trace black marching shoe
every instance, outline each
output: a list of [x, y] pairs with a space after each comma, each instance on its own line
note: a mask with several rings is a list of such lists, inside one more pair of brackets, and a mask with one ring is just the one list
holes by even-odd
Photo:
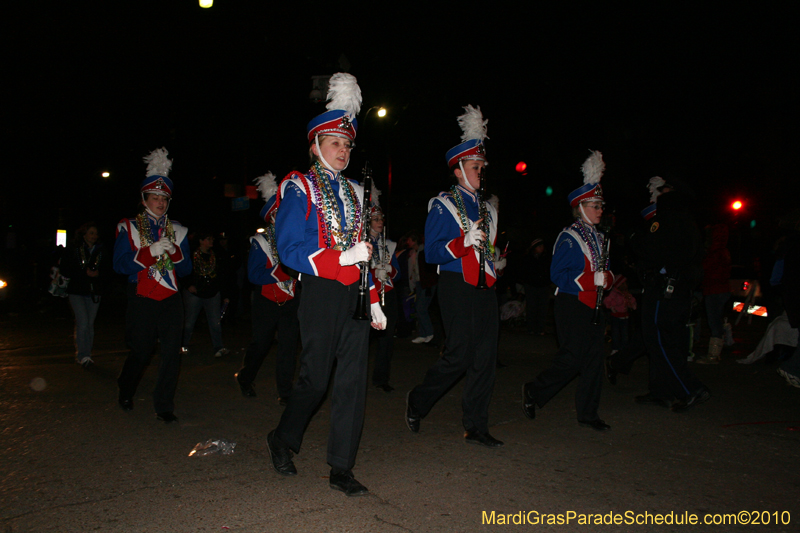
[[475, 444], [490, 448], [498, 448], [504, 446], [503, 442], [493, 437], [488, 433], [483, 433], [473, 430], [471, 431], [466, 431], [464, 437], [466, 442], [470, 444]]
[[174, 422], [175, 422], [179, 419], [171, 412], [160, 412], [156, 414], [158, 420], [162, 421], [168, 424]]
[[584, 427], [588, 427], [597, 431], [607, 431], [611, 429], [611, 425], [606, 424], [603, 420], [597, 419], [590, 421], [578, 421], [579, 425]]
[[535, 389], [532, 381], [523, 385], [522, 390], [523, 401], [522, 402], [522, 408], [524, 415], [530, 419], [535, 419], [535, 411], [536, 407], [535, 394]]
[[251, 383], [246, 384], [239, 380], [239, 375], [237, 372], [234, 376], [242, 394], [245, 397], [257, 397], [256, 391]]
[[676, 402], [672, 405], [672, 411], [678, 413], [686, 412], [692, 408], [709, 400], [711, 396], [710, 390], [706, 387], [702, 386], [694, 393], [686, 398], [683, 399]]
[[377, 384], [373, 385], [378, 389], [381, 390], [386, 393], [389, 393], [395, 390], [394, 388], [387, 383], [383, 383], [385, 384]]
[[410, 401], [410, 395], [411, 391], [409, 391], [406, 398], [407, 407], [405, 415], [405, 420], [408, 427], [413, 433], [418, 433], [420, 428], [420, 424], [421, 418], [415, 409], [411, 406]]
[[274, 430], [268, 434], [267, 441], [268, 449], [273, 467], [277, 473], [287, 476], [296, 475], [297, 471], [295, 466], [292, 461], [293, 453], [289, 447], [275, 442]]
[[367, 495], [370, 491], [354, 478], [353, 472], [349, 470], [343, 471], [336, 469], [331, 469], [329, 480], [330, 488], [341, 491], [347, 496], [351, 497]]
[[655, 396], [649, 392], [647, 394], [638, 396], [635, 397], [635, 403], [642, 405], [653, 405], [667, 408], [671, 406], [668, 401]]
[[611, 356], [605, 358], [604, 367], [605, 371], [605, 375], [607, 379], [611, 385], [616, 385], [618, 375], [618, 371], [613, 368], [611, 361]]
[[132, 399], [127, 399], [120, 397], [118, 401], [119, 404], [122, 409], [127, 412], [132, 411], [134, 407], [134, 403], [133, 403]]

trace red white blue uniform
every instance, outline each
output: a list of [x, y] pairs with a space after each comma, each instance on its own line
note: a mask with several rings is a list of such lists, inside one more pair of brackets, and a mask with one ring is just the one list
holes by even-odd
[[[464, 232], [456, 202], [450, 191], [445, 191], [430, 200], [425, 228], [425, 256], [428, 263], [439, 264], [439, 272], [454, 272], [461, 273], [465, 282], [477, 287], [479, 272], [479, 250], [475, 247], [464, 247]], [[476, 194], [459, 185], [467, 217], [472, 222], [480, 219], [479, 206]], [[497, 236], [497, 212], [491, 204], [486, 203], [489, 220], [489, 240], [494, 246]], [[487, 286], [493, 286], [497, 278], [491, 253], [485, 253], [485, 273]]]
[[[592, 308], [596, 307], [597, 292], [594, 280], [594, 274], [598, 269], [597, 263], [600, 259], [600, 255], [603, 248], [604, 236], [596, 231], [594, 227], [587, 224], [583, 225], [585, 233], [592, 241], [588, 242], [582, 237], [579, 226], [581, 222], [577, 221], [560, 232], [553, 249], [553, 258], [551, 264], [551, 280], [557, 285], [556, 294], [560, 292], [577, 296], [582, 303]], [[614, 282], [612, 276], [607, 288]], [[605, 270], [604, 266], [599, 270]], [[591, 248], [595, 250], [594, 255]]]
[[377, 291], [381, 291], [382, 282], [375, 274], [375, 269], [378, 264], [386, 261], [384, 254], [390, 258], [387, 271], [387, 278], [384, 290], [386, 294], [394, 288], [394, 281], [399, 277], [400, 271], [400, 267], [399, 262], [395, 254], [397, 243], [386, 238], [385, 247], [381, 246], [382, 237], [379, 235], [375, 237], [370, 237], [370, 242], [373, 247], [373, 253], [370, 266], [370, 273], [374, 282]]
[[[309, 177], [294, 173], [291, 177], [287, 177], [280, 185], [280, 193], [281, 199], [275, 224], [278, 252], [282, 263], [301, 273], [337, 281], [346, 286], [359, 282], [361, 274], [358, 265], [341, 266], [338, 261], [342, 251], [327, 247], [323, 234], [320, 230], [316, 207], [316, 200]], [[339, 211], [345, 224], [351, 215], [339, 180], [348, 180], [355, 192], [356, 198], [363, 199], [363, 188], [355, 181], [325, 169], [324, 174], [319, 179], [328, 179], [335, 196]], [[376, 303], [379, 299], [370, 275], [370, 303]], [[339, 230], [338, 223], [334, 216], [332, 223], [334, 230]], [[334, 247], [338, 244], [331, 234], [331, 246]]]
[[[152, 256], [149, 247], [142, 247], [137, 220], [133, 219], [122, 219], [117, 225], [113, 261], [115, 272], [128, 275], [128, 282], [137, 284], [137, 295], [160, 301], [178, 292], [177, 278], [191, 274], [192, 268], [187, 237], [188, 230], [176, 221], [171, 221], [175, 237], [175, 250], [170, 256], [175, 269], [165, 271], [165, 276], [155, 268], [158, 258]], [[148, 214], [151, 232], [150, 239], [153, 243], [160, 239], [164, 229], [160, 223]], [[166, 219], [162, 218], [161, 223]]]
[[250, 238], [251, 246], [248, 261], [248, 278], [251, 283], [261, 286], [260, 294], [266, 298], [276, 303], [283, 303], [295, 297], [296, 281], [290, 277], [286, 273], [280, 266], [280, 261], [276, 256], [273, 247], [264, 234], [259, 234]]

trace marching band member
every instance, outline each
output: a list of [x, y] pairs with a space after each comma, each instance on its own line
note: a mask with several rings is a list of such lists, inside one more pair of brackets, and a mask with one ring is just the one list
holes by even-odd
[[235, 376], [244, 397], [256, 397], [253, 383], [277, 332], [276, 378], [279, 404], [286, 405], [292, 387], [296, 366], [296, 355], [300, 332], [297, 314], [299, 303], [299, 287], [295, 279], [291, 278], [282, 267], [276, 245], [274, 224], [276, 212], [278, 188], [273, 174], [269, 173], [255, 180], [266, 203], [259, 214], [267, 224], [264, 232], [251, 237], [251, 246], [248, 258], [248, 280], [260, 290], [252, 292], [251, 309], [253, 339], [245, 354], [242, 367]]
[[[275, 227], [279, 255], [283, 264], [299, 272], [303, 293], [298, 312], [300, 322], [302, 345], [300, 373], [277, 428], [268, 434], [267, 443], [274, 469], [282, 475], [295, 475], [297, 471], [292, 461], [293, 452], [299, 453], [306, 426], [325, 395], [335, 363], [335, 374], [331, 402], [331, 420], [328, 442], [327, 461], [331, 468], [329, 486], [350, 496], [366, 495], [369, 490], [356, 480], [352, 473], [363, 424], [366, 396], [369, 322], [355, 319], [361, 274], [357, 263], [369, 261], [372, 252], [370, 244], [358, 240], [361, 233], [363, 187], [341, 175], [349, 163], [357, 126], [355, 118], [361, 106], [361, 92], [353, 75], [338, 73], [330, 78], [327, 111], [308, 123], [308, 140], [310, 144], [311, 168], [307, 174], [291, 173], [280, 185], [278, 210]], [[384, 330], [386, 323], [375, 288], [371, 285], [369, 294], [373, 327]]]
[[116, 272], [128, 276], [128, 304], [126, 314], [126, 338], [131, 349], [118, 380], [120, 405], [126, 412], [133, 409], [133, 398], [139, 381], [157, 341], [160, 341], [160, 362], [157, 383], [153, 394], [155, 411], [159, 420], [170, 423], [178, 420], [174, 412], [174, 401], [181, 361], [181, 344], [184, 314], [182, 301], [178, 288], [177, 278], [191, 274], [192, 268], [187, 240], [187, 229], [167, 216], [173, 188], [172, 180], [168, 176], [172, 163], [165, 148], [154, 150], [143, 159], [148, 163], [147, 176], [141, 185], [142, 207], [137, 217], [120, 221], [117, 226], [117, 234], [114, 248], [113, 265]]
[[600, 151], [594, 151], [583, 165], [584, 184], [570, 193], [568, 198], [575, 221], [560, 233], [554, 246], [550, 272], [551, 279], [556, 286], [555, 313], [556, 330], [560, 347], [550, 367], [539, 374], [538, 378], [523, 385], [523, 412], [533, 420], [536, 406], [543, 406], [576, 376], [580, 376], [576, 394], [577, 419], [580, 425], [600, 431], [610, 430], [610, 426], [600, 419], [597, 412], [602, 388], [605, 325], [592, 323], [597, 300], [597, 287], [610, 288], [614, 280], [613, 274], [606, 269], [608, 258], [601, 257], [605, 238], [596, 228], [602, 217], [604, 203], [602, 189], [599, 182], [605, 168]]
[[379, 203], [379, 191], [373, 186], [373, 204], [370, 215], [369, 241], [372, 246], [372, 257], [370, 267], [370, 271], [376, 287], [380, 295], [381, 307], [387, 318], [386, 330], [373, 332], [378, 338], [372, 378], [373, 385], [384, 392], [391, 392], [395, 389], [389, 384], [390, 370], [394, 339], [394, 331], [397, 325], [398, 313], [398, 304], [394, 287], [394, 282], [400, 275], [400, 266], [395, 253], [397, 243], [386, 238], [385, 233], [385, 217]]
[[[461, 143], [446, 153], [447, 163], [458, 183], [429, 201], [425, 233], [427, 262], [439, 265], [439, 300], [446, 336], [445, 353], [428, 371], [422, 383], [407, 394], [406, 424], [413, 433], [419, 432], [421, 419], [427, 415], [441, 396], [466, 373], [462, 404], [466, 442], [496, 448], [504, 444], [489, 434], [488, 411], [495, 380], [499, 315], [494, 286], [496, 279], [493, 249], [497, 234], [497, 211], [480, 196], [480, 175], [487, 163], [483, 142], [486, 137], [486, 123], [479, 109], [468, 105], [465, 112], [458, 120], [463, 132]], [[479, 263], [480, 250], [484, 245], [486, 290], [477, 288], [481, 267]]]

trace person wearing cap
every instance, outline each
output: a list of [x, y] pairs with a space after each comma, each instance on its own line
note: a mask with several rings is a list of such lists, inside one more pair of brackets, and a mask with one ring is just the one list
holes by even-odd
[[610, 430], [610, 426], [600, 419], [598, 412], [603, 376], [605, 324], [593, 324], [599, 288], [610, 289], [615, 278], [607, 268], [608, 258], [603, 256], [605, 237], [596, 227], [602, 218], [604, 199], [599, 182], [605, 167], [600, 151], [594, 151], [583, 164], [584, 184], [567, 196], [575, 222], [560, 233], [554, 246], [550, 272], [551, 279], [557, 287], [555, 301], [555, 324], [560, 347], [550, 367], [542, 372], [532, 381], [523, 385], [523, 412], [529, 418], [534, 419], [537, 406], [542, 407], [574, 378], [579, 378], [576, 394], [576, 410], [579, 424], [600, 431]]
[[691, 310], [692, 292], [702, 278], [703, 240], [692, 215], [693, 199], [689, 186], [675, 178], [663, 178], [663, 183], [657, 186], [657, 215], [649, 221], [649, 227], [630, 241], [636, 254], [644, 288], [641, 307], [643, 336], [647, 350], [650, 366], [649, 392], [636, 398], [636, 403], [669, 407], [675, 412], [684, 412], [710, 399], [711, 392], [689, 369], [687, 360], [690, 338], [687, 324]]
[[158, 419], [168, 423], [177, 421], [174, 411], [174, 399], [181, 362], [181, 345], [184, 311], [177, 278], [191, 274], [192, 267], [187, 240], [187, 229], [167, 216], [173, 189], [173, 182], [168, 176], [172, 163], [166, 150], [162, 148], [154, 151], [143, 159], [148, 163], [147, 176], [140, 187], [142, 208], [136, 218], [124, 219], [118, 223], [113, 258], [113, 267], [116, 272], [128, 276], [127, 292], [126, 333], [130, 351], [117, 382], [119, 387], [119, 403], [123, 410], [130, 411], [134, 408], [133, 398], [139, 381], [158, 341], [160, 361], [157, 380], [153, 396], [155, 409]]
[[398, 304], [394, 287], [394, 282], [399, 278], [400, 266], [395, 253], [397, 243], [385, 237], [385, 217], [378, 201], [379, 191], [373, 189], [373, 204], [370, 215], [369, 241], [372, 246], [372, 256], [370, 264], [370, 271], [380, 298], [381, 307], [387, 319], [387, 324], [385, 330], [372, 332], [377, 338], [377, 349], [375, 354], [372, 377], [372, 385], [387, 393], [391, 392], [395, 389], [389, 384], [391, 361], [393, 352], [394, 334], [398, 317]]
[[[367, 381], [367, 366], [370, 320], [356, 319], [361, 273], [358, 263], [369, 263], [373, 248], [362, 239], [363, 187], [342, 175], [349, 163], [357, 126], [355, 116], [360, 109], [361, 94], [355, 78], [350, 74], [337, 73], [330, 78], [327, 111], [309, 122], [307, 139], [310, 144], [311, 168], [305, 175], [293, 171], [281, 182], [275, 226], [278, 251], [282, 264], [298, 272], [304, 289], [298, 312], [302, 342], [300, 372], [278, 426], [268, 434], [267, 443], [273, 467], [281, 475], [296, 475], [297, 470], [292, 460], [293, 454], [299, 452], [306, 427], [325, 395], [333, 372], [333, 389], [331, 393], [331, 417], [326, 460], [331, 467], [329, 486], [350, 496], [366, 495], [369, 490], [356, 480], [352, 471], [358, 449], [364, 417]], [[386, 318], [380, 306], [378, 294], [368, 274], [371, 323], [377, 330], [386, 328]]]
[[[479, 109], [469, 105], [458, 119], [463, 131], [462, 143], [447, 152], [447, 163], [458, 183], [430, 200], [425, 228], [426, 262], [438, 265], [440, 275], [438, 284], [439, 300], [446, 337], [444, 353], [427, 372], [422, 382], [408, 393], [405, 420], [408, 427], [414, 433], [419, 433], [421, 420], [429, 413], [439, 399], [459, 380], [466, 375], [462, 399], [464, 436], [467, 443], [493, 448], [499, 448], [504, 444], [489, 433], [488, 411], [495, 380], [499, 315], [494, 286], [496, 279], [494, 259], [494, 245], [497, 235], [497, 210], [480, 196], [480, 177], [487, 162], [484, 146], [487, 124]], [[481, 247], [484, 252], [484, 274], [486, 288], [478, 288], [481, 268], [479, 262]]]
[[253, 383], [277, 333], [276, 377], [279, 405], [286, 405], [292, 388], [296, 368], [297, 350], [300, 334], [298, 318], [299, 296], [299, 285], [286, 271], [281, 263], [276, 244], [274, 223], [277, 203], [277, 185], [273, 174], [269, 173], [256, 179], [258, 189], [267, 202], [259, 214], [267, 225], [263, 232], [250, 238], [251, 245], [248, 260], [248, 279], [258, 290], [253, 292], [251, 297], [252, 341], [247, 349], [241, 369], [234, 375], [244, 397], [257, 397]]

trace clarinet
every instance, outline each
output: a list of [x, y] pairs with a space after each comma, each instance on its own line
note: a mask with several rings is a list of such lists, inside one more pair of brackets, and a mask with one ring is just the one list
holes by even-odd
[[485, 267], [485, 254], [489, 237], [487, 214], [488, 212], [484, 206], [485, 184], [485, 167], [482, 167], [479, 173], [480, 186], [479, 187], [479, 199], [480, 203], [479, 212], [482, 216], [481, 227], [485, 234], [486, 238], [482, 244], [479, 251], [479, 261], [480, 267], [478, 276], [477, 289], [487, 289]]
[[[371, 318], [369, 295], [369, 278], [368, 280], [370, 261], [360, 262], [359, 265], [361, 275], [360, 282], [358, 289], [358, 299], [356, 309], [353, 318], [356, 320], [370, 320]], [[372, 171], [368, 161], [366, 161], [362, 172], [364, 179], [363, 185], [364, 191], [364, 196], [362, 206], [362, 218], [357, 241], [361, 242], [365, 240], [368, 233], [366, 229], [369, 225], [369, 203], [372, 191]]]
[[[599, 325], [601, 321], [602, 303], [604, 292], [603, 286], [599, 286], [597, 289], [597, 296], [592, 321], [592, 325]], [[610, 244], [610, 238], [606, 235], [604, 239], [601, 257], [598, 264], [598, 272], [604, 272], [607, 268]]]

